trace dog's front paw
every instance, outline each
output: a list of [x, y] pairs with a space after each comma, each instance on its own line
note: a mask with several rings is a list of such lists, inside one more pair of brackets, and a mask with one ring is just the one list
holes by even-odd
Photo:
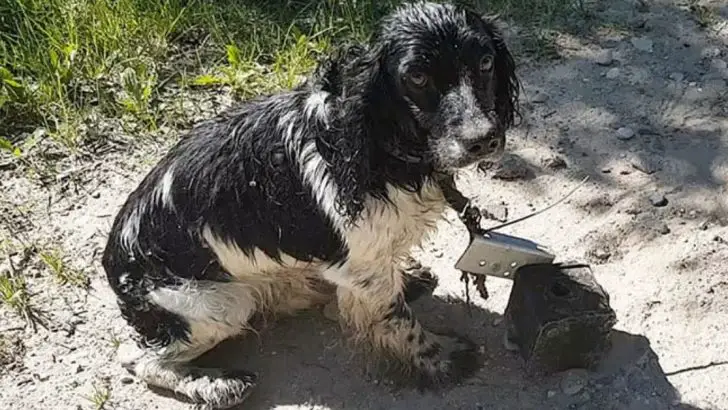
[[417, 384], [420, 389], [435, 389], [449, 385], [455, 384], [472, 375], [479, 369], [482, 363], [482, 358], [479, 353], [476, 344], [466, 338], [458, 336], [438, 335], [437, 341], [425, 349], [418, 352], [416, 363], [418, 373], [417, 378]]
[[404, 291], [405, 301], [409, 303], [427, 294], [432, 294], [438, 284], [438, 280], [429, 267], [423, 265], [417, 260], [411, 258], [402, 263], [402, 269], [405, 279], [405, 287]]

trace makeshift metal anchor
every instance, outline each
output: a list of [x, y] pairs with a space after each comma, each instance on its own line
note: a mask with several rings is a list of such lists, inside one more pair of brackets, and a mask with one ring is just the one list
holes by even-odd
[[497, 231], [503, 228], [529, 219], [554, 207], [568, 198], [588, 180], [587, 176], [573, 189], [563, 197], [545, 208], [522, 217], [484, 230], [480, 225], [483, 216], [481, 210], [472, 205], [471, 201], [461, 194], [455, 186], [454, 177], [450, 175], [443, 175], [438, 181], [449, 204], [457, 211], [460, 218], [467, 228], [470, 235], [470, 242], [456, 263], [455, 268], [465, 273], [473, 275], [493, 276], [512, 280], [516, 272], [523, 266], [538, 264], [552, 264], [556, 256], [545, 246], [529, 239], [505, 234]]
[[488, 298], [484, 280], [488, 275], [514, 280], [504, 315], [505, 330], [503, 334], [503, 341], [505, 349], [520, 352], [529, 373], [550, 373], [572, 368], [595, 368], [611, 348], [610, 332], [616, 321], [615, 311], [609, 306], [609, 295], [598, 283], [587, 265], [576, 263], [554, 263], [555, 256], [548, 248], [528, 239], [497, 232], [501, 228], [521, 222], [554, 207], [568, 198], [585, 182], [586, 178], [564, 197], [545, 208], [520, 218], [486, 229], [480, 228], [481, 211], [473, 206], [455, 187], [453, 178], [442, 178], [441, 184], [445, 197], [457, 212], [470, 233], [470, 242], [455, 266], [463, 272], [461, 280], [465, 282], [465, 296], [469, 307], [469, 282], [471, 275], [481, 298]]

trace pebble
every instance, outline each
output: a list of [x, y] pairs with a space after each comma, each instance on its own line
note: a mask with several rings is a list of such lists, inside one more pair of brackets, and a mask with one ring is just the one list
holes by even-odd
[[503, 319], [502, 317], [498, 317], [494, 319], [492, 323], [492, 326], [495, 327], [499, 326], [503, 321]]
[[557, 392], [553, 390], [549, 390], [547, 393], [547, 397], [550, 398], [552, 398], [556, 396]]
[[651, 204], [656, 207], [663, 207], [667, 205], [668, 201], [666, 197], [662, 194], [658, 193], [653, 193], [655, 194], [650, 195], [648, 199]]
[[619, 77], [620, 73], [620, 69], [616, 67], [609, 69], [606, 73], [606, 78], [611, 79], [615, 79]]
[[553, 157], [546, 158], [543, 162], [545, 167], [549, 169], [554, 170], [564, 169], [568, 167], [566, 162], [563, 157], [559, 156], [551, 156]]
[[96, 191], [91, 194], [91, 198], [98, 199], [101, 195], [99, 191]]
[[710, 46], [705, 48], [701, 50], [701, 57], [705, 59], [711, 59], [719, 57], [721, 55], [721, 51], [720, 48], [714, 46]]
[[650, 155], [644, 155], [633, 158], [630, 162], [632, 167], [644, 173], [649, 175], [654, 173], [660, 170], [662, 166], [659, 160]]
[[663, 222], [658, 228], [658, 232], [663, 235], [666, 235], [670, 233], [671, 231], [669, 227], [665, 224]]
[[624, 141], [631, 140], [635, 135], [635, 134], [634, 130], [628, 127], [620, 127], [617, 131], [617, 138], [620, 140]]
[[598, 53], [595, 59], [595, 62], [599, 65], [606, 66], [610, 65], [614, 61], [613, 52], [611, 49], [607, 49]]
[[545, 103], [549, 98], [550, 97], [546, 94], [542, 92], [537, 92], [532, 99], [532, 102], [535, 103]]
[[121, 383], [126, 385], [131, 384], [135, 381], [134, 380], [132, 377], [128, 376], [122, 376], [120, 380]]
[[653, 52], [653, 42], [651, 39], [644, 37], [635, 37], [631, 39], [631, 44], [637, 49], [641, 51], [648, 52]]
[[676, 82], [681, 82], [684, 78], [684, 74], [679, 72], [674, 72], [669, 75], [669, 77], [670, 79]]
[[594, 257], [600, 260], [606, 260], [610, 258], [611, 256], [611, 251], [610, 253], [607, 249], [599, 248], [593, 252]]
[[728, 68], [728, 63], [721, 59], [717, 59], [717, 58], [711, 60], [711, 67], [712, 67], [718, 70], [724, 70]]
[[563, 393], [570, 396], [574, 396], [583, 390], [587, 383], [588, 372], [584, 369], [571, 369], [566, 371], [560, 383], [560, 386]]
[[500, 161], [492, 177], [495, 179], [510, 181], [521, 179], [526, 179], [531, 175], [531, 171], [526, 162], [518, 156], [514, 155], [508, 155]]

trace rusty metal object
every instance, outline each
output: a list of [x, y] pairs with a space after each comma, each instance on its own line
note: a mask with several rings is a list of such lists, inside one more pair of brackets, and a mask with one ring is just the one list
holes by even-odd
[[526, 363], [526, 370], [530, 373], [551, 373], [573, 368], [594, 369], [611, 347], [611, 331], [616, 321], [616, 314], [609, 304], [609, 295], [596, 280], [588, 267], [584, 265], [534, 264], [521, 267], [514, 276], [514, 282], [505, 313], [506, 335], [506, 345], [519, 351]]

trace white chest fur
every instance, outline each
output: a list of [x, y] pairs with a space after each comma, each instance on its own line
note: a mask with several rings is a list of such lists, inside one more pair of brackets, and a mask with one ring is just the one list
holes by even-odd
[[352, 261], [369, 262], [389, 262], [396, 258], [402, 257], [408, 254], [412, 247], [419, 245], [434, 231], [438, 220], [443, 217], [446, 202], [439, 187], [434, 184], [426, 184], [419, 193], [410, 192], [388, 186], [390, 202], [372, 199], [367, 202], [363, 216], [359, 221], [357, 226], [347, 232], [346, 239], [350, 252], [349, 256]]

